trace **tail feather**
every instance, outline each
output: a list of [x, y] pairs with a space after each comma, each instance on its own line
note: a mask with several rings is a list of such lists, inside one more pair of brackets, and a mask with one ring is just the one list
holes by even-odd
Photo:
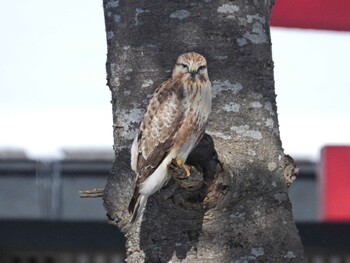
[[129, 203], [128, 210], [129, 213], [133, 213], [134, 209], [139, 198], [139, 190], [137, 186], [136, 186], [134, 190], [133, 196], [130, 201]]
[[130, 214], [131, 212], [132, 214], [132, 218], [130, 223], [133, 223], [137, 221], [140, 217], [141, 216], [145, 206], [147, 202], [147, 196], [143, 195], [138, 192], [138, 188], [137, 190], [136, 188], [133, 196], [129, 204], [128, 210]]

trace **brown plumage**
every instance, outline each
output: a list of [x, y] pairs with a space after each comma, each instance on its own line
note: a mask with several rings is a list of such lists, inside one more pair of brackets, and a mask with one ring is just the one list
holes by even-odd
[[187, 171], [189, 171], [184, 164], [189, 154], [199, 141], [204, 132], [209, 114], [211, 109], [211, 84], [208, 76], [206, 60], [202, 55], [194, 52], [190, 52], [179, 56], [176, 62], [171, 78], [162, 83], [156, 90], [148, 105], [142, 121], [137, 135], [134, 140], [131, 150], [131, 167], [137, 173], [137, 178], [134, 193], [129, 205], [129, 212], [133, 214], [132, 223], [140, 217], [148, 197], [161, 188], [169, 180], [168, 167], [169, 163], [174, 160]]

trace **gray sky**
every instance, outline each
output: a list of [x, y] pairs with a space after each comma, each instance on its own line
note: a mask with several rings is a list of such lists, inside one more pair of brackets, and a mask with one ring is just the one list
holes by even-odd
[[[29, 1], [20, 0], [4, 2], [0, 11], [0, 31], [1, 35], [0, 50], [0, 149], [9, 148], [24, 149], [32, 157], [59, 157], [61, 148], [72, 147], [86, 148], [93, 147], [112, 149], [112, 111], [110, 103], [110, 92], [106, 84], [105, 68], [106, 52], [105, 32], [102, 3], [90, 0], [56, 1], [33, 0]], [[350, 33], [273, 28], [272, 35], [278, 109], [281, 135], [285, 152], [291, 154], [295, 157], [318, 158], [320, 148], [326, 144], [350, 144], [350, 72], [349, 68], [350, 54]]]

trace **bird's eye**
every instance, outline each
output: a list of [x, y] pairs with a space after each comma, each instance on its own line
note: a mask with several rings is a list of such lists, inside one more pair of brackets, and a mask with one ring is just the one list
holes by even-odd
[[200, 66], [198, 69], [198, 71], [204, 70], [206, 67], [207, 66]]
[[183, 69], [184, 68], [188, 68], [189, 67], [185, 64], [182, 64]]

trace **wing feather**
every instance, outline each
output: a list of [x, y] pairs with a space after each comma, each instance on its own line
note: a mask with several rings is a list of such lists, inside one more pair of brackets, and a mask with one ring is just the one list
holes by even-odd
[[137, 185], [139, 185], [147, 179], [161, 163], [170, 151], [174, 143], [174, 137], [182, 124], [184, 119], [185, 108], [182, 102], [183, 94], [184, 90], [179, 80], [170, 79], [163, 83], [156, 91], [149, 103], [142, 121], [140, 125], [140, 131], [134, 143], [132, 153], [132, 167], [138, 173]]

